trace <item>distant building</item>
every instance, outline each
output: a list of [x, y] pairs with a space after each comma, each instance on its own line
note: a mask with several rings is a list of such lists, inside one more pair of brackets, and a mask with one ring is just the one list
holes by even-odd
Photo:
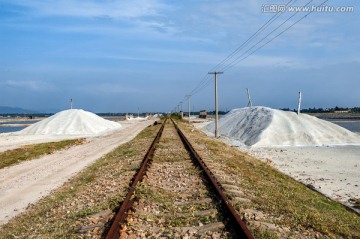
[[349, 110], [336, 110], [338, 111], [334, 111], [334, 113], [348, 113], [351, 111]]
[[199, 118], [201, 118], [206, 119], [207, 117], [207, 111], [205, 110], [201, 110], [199, 114]]

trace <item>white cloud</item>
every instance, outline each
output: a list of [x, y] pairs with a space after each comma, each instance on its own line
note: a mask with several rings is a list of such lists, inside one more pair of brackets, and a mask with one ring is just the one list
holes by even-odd
[[103, 94], [110, 94], [110, 95], [127, 93], [128, 94], [138, 94], [143, 92], [143, 89], [140, 87], [134, 87], [121, 84], [117, 83], [105, 82], [104, 83], [94, 84], [87, 84], [78, 88], [77, 90], [81, 92], [86, 92], [90, 94], [100, 95]]
[[50, 91], [54, 89], [54, 87], [50, 84], [46, 82], [41, 81], [27, 80], [7, 80], [1, 85], [5, 85], [3, 86], [13, 88], [18, 88], [27, 90], [36, 91]]
[[[142, 38], [146, 37], [155, 38], [178, 35], [182, 35], [176, 25], [169, 20], [173, 7], [165, 3], [161, 0], [107, 0], [103, 1], [89, 0], [63, 0], [59, 1], [45, 0], [14, 0], [8, 2], [25, 8], [21, 9], [23, 15], [27, 16], [29, 21], [20, 20], [20, 22], [12, 21], [0, 22], [0, 26], [20, 28], [27, 31], [32, 30], [44, 30], [48, 32], [73, 33], [80, 33], [101, 35], [124, 36], [127, 38], [135, 37]], [[60, 20], [55, 18], [59, 16], [64, 18]], [[77, 19], [70, 19], [72, 17]]]
[[85, 17], [103, 17], [115, 19], [122, 18], [135, 18], [149, 16], [157, 16], [159, 10], [166, 6], [165, 5], [156, 0], [134, 0], [130, 1], [116, 0], [111, 1], [109, 0], [104, 1], [84, 0], [61, 0], [57, 1], [49, 0], [15, 0], [10, 3], [20, 4], [19, 5], [27, 7], [31, 9], [41, 16], [62, 16]]
[[237, 65], [239, 67], [277, 67], [281, 66], [282, 67], [286, 67], [297, 68], [303, 66], [302, 61], [294, 57], [286, 56], [272, 56], [261, 54], [257, 55], [253, 55], [248, 58], [244, 61], [242, 62]]

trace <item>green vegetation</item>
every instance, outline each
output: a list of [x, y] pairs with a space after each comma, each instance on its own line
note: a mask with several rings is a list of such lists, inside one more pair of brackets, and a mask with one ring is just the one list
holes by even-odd
[[[317, 193], [309, 189], [302, 184], [276, 170], [270, 166], [217, 140], [208, 137], [204, 137], [203, 133], [197, 130], [193, 130], [185, 124], [179, 123], [181, 127], [186, 133], [187, 136], [198, 149], [200, 153], [203, 157], [209, 157], [214, 161], [227, 168], [226, 174], [232, 175], [234, 181], [239, 183], [249, 202], [243, 202], [234, 205], [240, 214], [247, 208], [258, 210], [266, 215], [266, 222], [277, 225], [287, 230], [287, 234], [290, 238], [309, 235], [305, 233], [333, 238], [360, 238], [360, 217], [354, 213], [348, 211], [339, 203], [332, 201]], [[264, 232], [260, 231], [256, 228], [252, 228], [254, 235], [258, 235], [258, 238], [263, 238]]]
[[0, 152], [0, 169], [9, 166], [20, 163], [24, 161], [34, 159], [47, 154], [51, 154], [58, 150], [71, 147], [71, 146], [81, 144], [86, 140], [84, 139], [76, 139], [72, 140], [66, 140], [58, 142], [53, 142], [37, 144], [29, 145], [19, 148], [2, 152]]
[[[162, 228], [161, 237], [177, 238], [172, 227], [197, 226], [200, 222], [205, 224], [216, 221], [218, 215], [214, 209], [216, 205], [211, 202], [195, 204], [191, 203], [177, 204], [176, 201], [196, 201], [202, 198], [207, 198], [211, 200], [207, 195], [206, 186], [200, 183], [193, 184], [185, 179], [192, 177], [197, 178], [200, 174], [199, 170], [192, 165], [191, 160], [188, 153], [182, 144], [178, 135], [171, 122], [166, 125], [159, 143], [156, 147], [156, 151], [153, 158], [152, 167], [156, 169], [149, 175], [145, 181], [137, 185], [136, 192], [136, 196], [140, 206], [135, 207], [135, 212], [141, 211], [144, 207], [147, 210], [136, 215], [136, 218], [140, 218], [147, 221], [154, 222], [158, 228]], [[185, 191], [169, 190], [168, 187], [176, 186], [175, 182], [180, 183]], [[198, 215], [196, 214], [206, 209], [213, 209], [215, 213], [208, 213], [204, 215]], [[151, 186], [156, 182], [156, 187]], [[182, 178], [178, 178], [180, 174]], [[157, 171], [159, 167], [161, 170]]]
[[[112, 212], [117, 208], [123, 199], [130, 181], [135, 172], [133, 168], [132, 162], [142, 160], [146, 152], [157, 132], [160, 127], [156, 126], [146, 128], [133, 140], [119, 147], [89, 166], [51, 194], [43, 198], [36, 204], [30, 206], [26, 212], [18, 216], [5, 225], [0, 230], [0, 238], [88, 238], [100, 238], [103, 229], [96, 228], [86, 229], [88, 225], [94, 224], [95, 220], [98, 220], [97, 224], [101, 225], [105, 225], [106, 221], [113, 216]], [[98, 213], [105, 213], [104, 218], [94, 216]]]
[[176, 113], [172, 113], [171, 115], [171, 119], [172, 118], [176, 120], [179, 120], [180, 118], [180, 116]]
[[[268, 165], [217, 140], [207, 137], [202, 133], [179, 122], [187, 137], [192, 142], [203, 158], [207, 157], [221, 165], [221, 170], [226, 170], [226, 174], [231, 175], [233, 182], [238, 182], [248, 201], [234, 204], [236, 209], [243, 217], [245, 209], [253, 209], [264, 213], [265, 222], [274, 224], [284, 231], [286, 237], [278, 236], [277, 232], [254, 227], [250, 228], [255, 238], [360, 238], [360, 217], [346, 210], [343, 206], [320, 195], [310, 190], [300, 183], [274, 169]], [[103, 157], [70, 180], [50, 195], [43, 198], [35, 205], [31, 205], [28, 210], [2, 227], [0, 231], [0, 238], [90, 238], [101, 237], [102, 229], [85, 231], [81, 229], [94, 222], [90, 220], [99, 220], [93, 216], [100, 212], [113, 211], [123, 199], [130, 180], [136, 168], [136, 162], [141, 161], [159, 128], [159, 125], [146, 128], [133, 140], [125, 144]], [[170, 205], [177, 196], [160, 191], [151, 190], [144, 184], [139, 184], [136, 190], [136, 197], [146, 199], [150, 198], [160, 205]], [[167, 150], [166, 144], [176, 143], [166, 136], [158, 150], [168, 157], [162, 157], [159, 162], [173, 162], [172, 150]], [[186, 217], [179, 217], [175, 220], [163, 221], [163, 226], [174, 226], [185, 225], [197, 217], [190, 216]], [[206, 205], [183, 205], [181, 209], [183, 213], [188, 215], [195, 211], [206, 209]], [[205, 216], [200, 220], [204, 222], [212, 221], [211, 217]], [[172, 211], [175, 216], [177, 211]], [[360, 201], [356, 199], [359, 206]]]
[[353, 203], [355, 208], [359, 208], [360, 210], [360, 198], [356, 199], [351, 199], [351, 200]]

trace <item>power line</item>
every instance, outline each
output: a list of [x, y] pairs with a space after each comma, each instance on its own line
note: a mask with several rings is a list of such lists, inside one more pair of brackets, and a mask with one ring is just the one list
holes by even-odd
[[203, 85], [207, 85], [208, 83], [209, 77], [207, 73], [203, 78], [201, 82], [189, 93], [189, 95], [193, 95], [197, 93], [199, 91], [205, 86]]
[[[228, 65], [222, 69], [220, 70], [224, 71], [227, 70], [231, 68], [237, 64], [239, 63], [238, 60], [249, 52], [267, 38], [273, 33], [279, 29], [291, 19], [300, 12], [296, 12], [293, 14], [279, 25], [269, 33], [260, 40], [247, 50], [234, 60]], [[310, 0], [304, 7], [308, 6], [310, 3], [314, 1], [315, 0]], [[296, 23], [299, 22], [298, 20]], [[302, 20], [302, 19], [303, 18], [299, 19]], [[284, 32], [283, 30], [282, 34]], [[287, 29], [289, 29], [288, 27]]]
[[[269, 40], [262, 45], [257, 48], [249, 54], [246, 56], [240, 59], [239, 59], [241, 56], [238, 58], [237, 57], [237, 61], [232, 65], [229, 65], [226, 69], [227, 70], [233, 67], [253, 54], [257, 51], [259, 50], [268, 44], [281, 35], [292, 27], [305, 18], [313, 12], [311, 11], [303, 16], [303, 17], [296, 21], [292, 24], [279, 33]], [[316, 7], [319, 7], [323, 5], [330, 0], [326, 0], [321, 4]], [[313, 0], [309, 2], [309, 3], [313, 1]], [[242, 57], [244, 55], [243, 53]], [[223, 70], [224, 72], [225, 70], [225, 69]], [[309, 4], [305, 5], [306, 6]]]
[[[278, 12], [265, 23], [253, 34], [243, 43], [236, 49], [223, 60], [218, 64], [214, 67], [211, 69], [215, 69], [220, 66], [223, 65], [233, 57], [247, 45], [254, 39], [262, 32], [272, 24], [275, 20], [279, 18], [279, 16], [284, 13], [282, 12]], [[198, 85], [188, 94], [192, 95], [196, 94], [210, 85], [212, 81], [210, 81], [209, 75], [206, 74]], [[295, 2], [298, 0], [291, 0], [284, 6], [288, 6], [291, 2]]]
[[[265, 23], [253, 34], [244, 42], [236, 49], [230, 54], [222, 61], [214, 67], [211, 69], [216, 69], [229, 60], [246, 46], [250, 41], [254, 39], [269, 26], [277, 19], [278, 19], [283, 12], [277, 12], [276, 14]], [[298, 0], [291, 0], [284, 6], [287, 6], [293, 1], [297, 2], [296, 1]]]
[[[264, 41], [272, 34], [283, 26], [295, 16], [300, 12], [296, 12], [293, 14], [264, 37], [249, 48], [239, 56], [234, 59], [235, 56], [255, 39], [274, 22], [278, 19], [283, 12], [278, 12], [265, 23], [253, 34], [243, 43], [238, 47], [224, 59], [214, 67], [212, 69], [216, 69], [222, 66], [222, 68], [218, 71], [226, 71], [238, 64], [268, 44], [288, 30], [302, 20], [312, 13], [312, 11], [309, 12], [292, 24], [287, 27], [282, 31], [263, 44], [256, 48], [255, 47]], [[202, 79], [196, 86], [188, 95], [192, 95], [192, 96], [196, 94], [207, 87], [212, 83], [208, 74], [206, 74]], [[285, 6], [292, 4], [298, 0], [290, 0]], [[330, 0], [325, 0], [324, 2], [317, 6], [318, 8]], [[302, 7], [308, 6], [314, 0], [310, 0], [307, 4]], [[231, 60], [232, 60], [229, 64], [225, 64]], [[256, 50], [251, 51], [254, 47]]]

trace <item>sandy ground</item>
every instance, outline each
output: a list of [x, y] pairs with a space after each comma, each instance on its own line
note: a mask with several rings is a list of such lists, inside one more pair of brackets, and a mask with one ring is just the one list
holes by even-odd
[[[318, 191], [331, 198], [353, 208], [355, 210], [360, 213], [360, 209], [355, 209], [349, 201], [351, 198], [356, 199], [360, 199], [360, 145], [315, 146], [298, 146], [276, 147], [249, 147], [237, 141], [221, 136], [220, 140], [241, 150], [269, 164], [278, 170], [307, 185], [310, 184]], [[209, 122], [203, 122], [194, 125], [199, 129], [203, 128]], [[213, 134], [207, 132], [208, 135], [213, 136]]]
[[[53, 190], [60, 186], [71, 177], [93, 162], [122, 144], [126, 143], [132, 139], [143, 129], [155, 121], [141, 121], [121, 122], [123, 128], [110, 134], [106, 135], [87, 139], [87, 143], [69, 148], [71, 149], [59, 151], [49, 155], [17, 165], [6, 168], [0, 170], [0, 225], [4, 224], [17, 215], [24, 211], [28, 205], [35, 203], [42, 197], [47, 195]], [[43, 137], [32, 138], [15, 138], [11, 139], [12, 135], [0, 136], [1, 150], [18, 147], [25, 144], [51, 141], [55, 140], [53, 138], [47, 139]], [[4, 142], [8, 143], [3, 145]]]
[[282, 172], [307, 185], [310, 184], [317, 190], [329, 197], [346, 205], [352, 206], [348, 199], [360, 199], [360, 146], [349, 145], [345, 146], [294, 147], [260, 148], [240, 149], [271, 164], [275, 168]]
[[44, 137], [44, 135], [26, 135], [22, 136], [18, 135], [14, 135], [13, 133], [1, 133], [0, 136], [0, 152], [17, 148], [25, 145], [32, 144], [36, 144], [46, 142], [56, 142], [67, 139], [83, 138], [83, 136], [74, 135], [72, 136], [68, 135], [68, 136], [53, 135]]

